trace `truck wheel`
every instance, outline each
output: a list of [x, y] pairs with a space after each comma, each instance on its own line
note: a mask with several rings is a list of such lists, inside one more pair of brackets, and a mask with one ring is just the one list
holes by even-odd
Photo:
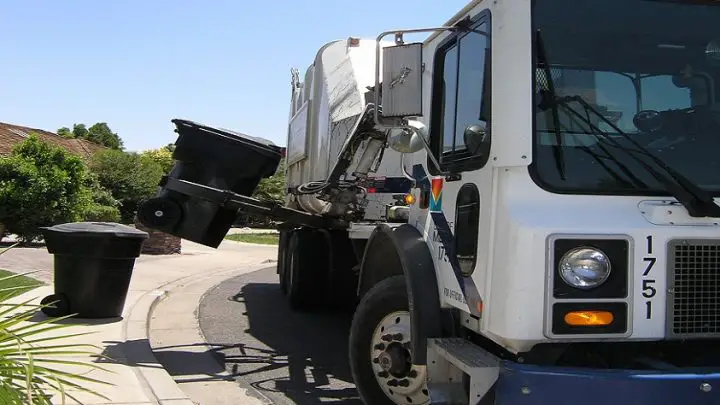
[[283, 295], [287, 295], [288, 290], [287, 287], [287, 283], [286, 274], [287, 270], [288, 246], [288, 241], [290, 236], [293, 232], [281, 231], [279, 237], [278, 251], [277, 266], [277, 270], [279, 281], [280, 288], [283, 294]]
[[319, 304], [324, 299], [325, 287], [328, 275], [327, 249], [325, 244], [321, 244], [323, 238], [319, 233], [309, 229], [302, 229], [291, 232], [288, 243], [288, 252], [285, 258], [285, 280], [289, 305], [293, 309], [306, 310]]
[[361, 300], [354, 315], [350, 332], [349, 356], [352, 375], [358, 391], [365, 404], [381, 405], [404, 404], [429, 404], [429, 397], [427, 386], [427, 377], [424, 369], [419, 369], [412, 364], [410, 318], [407, 291], [403, 275], [388, 278], [373, 286]]

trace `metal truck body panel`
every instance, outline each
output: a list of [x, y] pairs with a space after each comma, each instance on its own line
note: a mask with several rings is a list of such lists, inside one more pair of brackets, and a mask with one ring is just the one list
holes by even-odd
[[575, 405], [580, 403], [590, 405], [623, 404], [668, 404], [718, 405], [720, 397], [715, 391], [720, 384], [720, 372], [700, 371], [694, 372], [684, 371], [675, 373], [617, 370], [575, 369], [555, 367], [542, 367], [512, 363], [503, 363], [497, 383], [497, 390], [494, 405]]
[[[351, 40], [339, 40], [328, 43], [319, 50], [313, 63], [306, 71], [303, 82], [298, 82], [293, 89], [287, 144], [286, 187], [295, 187], [305, 183], [325, 180], [338, 160], [339, 155], [355, 124], [361, 117], [365, 109], [367, 88], [374, 83], [375, 41], [363, 39], [351, 44]], [[404, 179], [401, 168], [401, 153], [385, 148], [374, 172], [369, 177], [391, 185], [399, 179]], [[393, 201], [392, 194], [402, 193], [408, 189], [402, 186], [378, 190], [370, 194], [365, 202], [365, 220], [381, 220], [385, 215], [385, 205]], [[356, 153], [344, 179], [354, 179], [353, 171], [362, 157], [362, 153]]]

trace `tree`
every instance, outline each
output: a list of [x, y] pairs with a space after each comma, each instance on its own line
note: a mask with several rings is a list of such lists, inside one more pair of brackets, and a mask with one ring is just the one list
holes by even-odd
[[88, 131], [85, 125], [86, 124], [74, 124], [73, 127], [72, 131], [73, 137], [81, 139], [87, 139], [88, 137]]
[[[261, 179], [257, 187], [251, 197], [264, 201], [268, 201], [283, 204], [286, 196], [285, 187], [285, 159], [283, 158], [280, 162], [276, 171], [271, 177]], [[268, 217], [261, 215], [249, 213], [240, 213], [234, 225], [254, 227], [260, 227], [267, 228], [272, 226], [272, 222]]]
[[99, 183], [111, 193], [114, 198], [120, 201], [121, 222], [132, 223], [139, 203], [143, 200], [155, 195], [160, 180], [163, 174], [163, 167], [157, 162], [134, 152], [127, 152], [119, 150], [106, 150], [96, 154], [90, 162], [90, 168], [97, 176]]
[[283, 158], [280, 162], [277, 170], [273, 176], [261, 180], [253, 194], [253, 197], [263, 200], [270, 201], [274, 201], [280, 203], [284, 201], [286, 193], [285, 192], [285, 159]]
[[118, 222], [122, 220], [120, 210], [121, 203], [113, 197], [112, 193], [101, 185], [98, 176], [93, 172], [88, 170], [83, 184], [86, 190], [85, 197], [86, 202], [82, 217], [82, 221]]
[[81, 220], [86, 209], [90, 194], [84, 186], [86, 169], [81, 159], [60, 148], [42, 141], [33, 133], [26, 140], [15, 147], [10, 156], [0, 158], [0, 223], [4, 224], [8, 232], [18, 234], [20, 239], [27, 242], [41, 236], [40, 227]]
[[124, 148], [123, 142], [117, 134], [113, 132], [105, 122], [99, 122], [88, 128], [87, 140], [103, 145], [112, 149], [120, 150]]
[[158, 149], [148, 150], [142, 153], [141, 156], [146, 159], [149, 159], [159, 164], [162, 168], [164, 174], [168, 174], [172, 168], [174, 164], [172, 153], [167, 147], [165, 147]]
[[57, 134], [65, 138], [73, 138], [75, 137], [71, 130], [70, 129], [66, 127], [63, 127], [57, 130]]
[[56, 133], [59, 135], [68, 138], [82, 139], [111, 148], [111, 149], [122, 150], [124, 146], [122, 139], [110, 129], [107, 123], [103, 122], [99, 122], [87, 128], [85, 124], [74, 124], [72, 130], [66, 127], [59, 128]]

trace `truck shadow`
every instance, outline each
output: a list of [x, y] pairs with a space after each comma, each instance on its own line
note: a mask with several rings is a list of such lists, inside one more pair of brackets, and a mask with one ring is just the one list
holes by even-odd
[[[362, 405], [352, 381], [347, 359], [349, 329], [352, 315], [349, 310], [316, 310], [305, 312], [294, 312], [288, 306], [276, 281], [275, 269], [271, 268], [240, 277], [237, 283], [227, 283], [235, 286], [235, 291], [222, 291], [223, 287], [207, 295], [200, 307], [200, 325], [209, 341], [221, 343], [218, 339], [230, 335], [238, 336], [234, 342], [221, 342], [233, 346], [216, 347], [228, 372], [235, 377], [241, 386], [252, 387], [258, 395], [276, 404], [320, 404], [330, 402], [346, 405]], [[234, 331], [214, 331], [226, 322], [232, 322]], [[226, 316], [233, 316], [233, 320], [222, 320]]]

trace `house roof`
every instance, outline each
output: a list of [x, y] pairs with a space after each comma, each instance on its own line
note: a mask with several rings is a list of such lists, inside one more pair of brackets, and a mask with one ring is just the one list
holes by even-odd
[[40, 129], [26, 127], [0, 122], [0, 156], [6, 156], [10, 154], [15, 145], [23, 141], [33, 132], [42, 140], [46, 142], [63, 148], [69, 152], [74, 154], [86, 160], [90, 158], [95, 153], [106, 148], [101, 145], [81, 139], [73, 139], [65, 138], [52, 132], [47, 131]]

